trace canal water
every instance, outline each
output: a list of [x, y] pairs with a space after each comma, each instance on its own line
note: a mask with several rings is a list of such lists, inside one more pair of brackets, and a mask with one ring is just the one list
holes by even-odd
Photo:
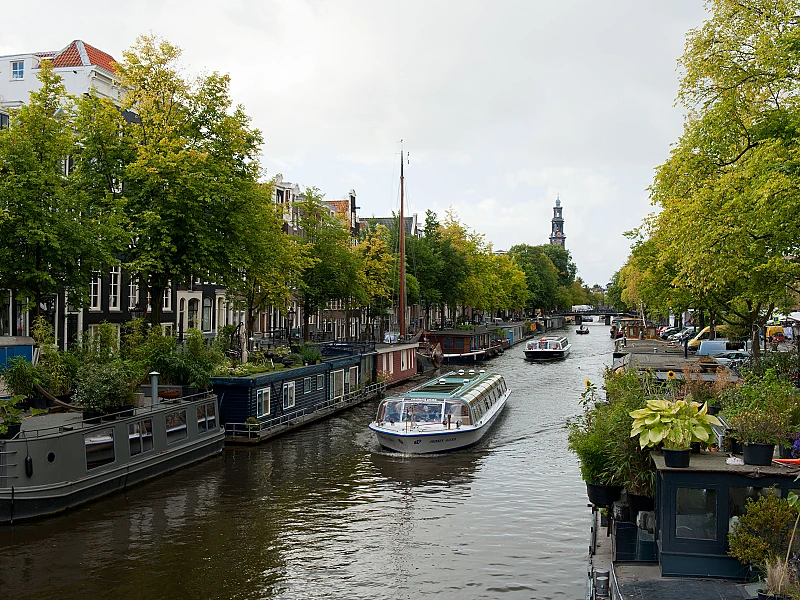
[[572, 354], [564, 362], [525, 363], [521, 344], [485, 365], [502, 373], [513, 392], [505, 411], [476, 447], [442, 455], [406, 458], [382, 451], [367, 428], [378, 402], [371, 402], [253, 448], [229, 447], [218, 457], [59, 516], [27, 524], [0, 527], [0, 598], [18, 600], [128, 598], [157, 599], [294, 599], [325, 598], [394, 600], [427, 597], [462, 599], [578, 599], [584, 597], [590, 511], [575, 457], [567, 451], [564, 420], [579, 412], [579, 398], [587, 378], [599, 383], [603, 365], [610, 363], [612, 347], [607, 327], [593, 323], [590, 335], [577, 336], [574, 327], [563, 330], [573, 342]]

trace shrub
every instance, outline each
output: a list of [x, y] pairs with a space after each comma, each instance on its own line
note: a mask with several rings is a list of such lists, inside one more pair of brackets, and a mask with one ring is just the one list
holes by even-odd
[[763, 570], [767, 562], [786, 555], [798, 511], [785, 500], [770, 494], [756, 499], [748, 498], [745, 514], [740, 517], [729, 536], [729, 554], [744, 564], [752, 565]]
[[34, 365], [23, 357], [20, 356], [9, 359], [8, 363], [2, 374], [3, 381], [10, 392], [14, 395], [19, 395], [23, 397], [28, 397], [33, 395], [34, 387], [35, 383], [41, 383], [39, 372]]
[[322, 356], [320, 349], [316, 344], [306, 343], [299, 348], [299, 353], [304, 363], [311, 364], [316, 364], [317, 360], [321, 360]]
[[78, 376], [78, 383], [74, 399], [76, 403], [89, 410], [103, 412], [110, 411], [121, 406], [133, 403], [134, 391], [140, 380], [138, 365], [118, 359], [105, 363], [87, 363], [81, 367]]

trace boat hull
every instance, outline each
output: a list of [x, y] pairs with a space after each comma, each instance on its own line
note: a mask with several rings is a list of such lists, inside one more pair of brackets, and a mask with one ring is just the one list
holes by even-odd
[[531, 362], [543, 360], [557, 360], [566, 358], [569, 353], [570, 349], [560, 350], [545, 350], [525, 350], [525, 360]]
[[439, 431], [395, 432], [370, 424], [369, 428], [375, 433], [377, 441], [383, 448], [393, 451], [408, 454], [424, 454], [451, 451], [467, 447], [478, 443], [494, 423], [502, 411], [511, 392], [507, 390], [501, 399], [494, 405], [484, 421], [478, 427], [444, 429]]
[[224, 433], [221, 429], [218, 435], [203, 440], [201, 444], [166, 455], [157, 462], [147, 460], [138, 465], [126, 465], [111, 473], [107, 472], [88, 477], [81, 480], [31, 488], [21, 488], [0, 491], [0, 523], [8, 523], [43, 517], [60, 513], [118, 491], [126, 489], [140, 483], [221, 453], [224, 445]]

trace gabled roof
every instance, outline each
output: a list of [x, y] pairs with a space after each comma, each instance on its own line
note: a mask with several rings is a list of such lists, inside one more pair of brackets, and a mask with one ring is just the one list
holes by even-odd
[[337, 213], [335, 214], [348, 215], [350, 210], [350, 200], [325, 200], [324, 202], [332, 208]]
[[75, 40], [59, 51], [55, 52], [38, 52], [34, 54], [41, 59], [52, 59], [54, 68], [94, 66], [98, 66], [112, 73], [116, 71], [115, 66], [116, 60], [110, 55], [80, 40]]

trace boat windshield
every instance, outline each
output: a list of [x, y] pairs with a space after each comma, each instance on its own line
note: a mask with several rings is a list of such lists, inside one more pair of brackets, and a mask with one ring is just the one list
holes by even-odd
[[387, 399], [380, 404], [376, 418], [377, 423], [385, 421], [396, 422], [401, 420], [402, 408], [403, 401], [399, 399]]
[[404, 420], [412, 420], [419, 423], [441, 423], [443, 419], [443, 414], [444, 402], [404, 402]]

